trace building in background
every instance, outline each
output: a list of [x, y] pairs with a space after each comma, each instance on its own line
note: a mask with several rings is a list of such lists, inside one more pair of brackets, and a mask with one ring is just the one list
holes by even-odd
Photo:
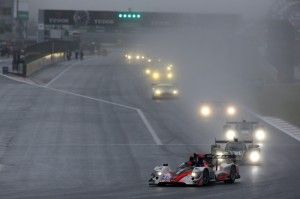
[[9, 40], [12, 41], [17, 42], [21, 41], [26, 40], [27, 34], [26, 35], [27, 29], [27, 25], [29, 17], [29, 13], [28, 0], [0, 0], [0, 40], [5, 41]]
[[13, 20], [13, 9], [14, 1], [10, 0], [0, 0], [0, 40], [4, 40], [9, 39], [10, 35], [11, 36]]

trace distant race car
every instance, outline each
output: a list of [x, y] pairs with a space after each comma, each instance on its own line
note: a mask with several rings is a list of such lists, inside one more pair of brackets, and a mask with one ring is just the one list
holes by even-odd
[[260, 149], [259, 145], [254, 144], [252, 140], [240, 141], [236, 138], [232, 141], [222, 140], [215, 140], [215, 144], [211, 146], [211, 154], [216, 155], [232, 155], [236, 156], [236, 161], [240, 163], [249, 164], [257, 164], [261, 163], [261, 158]]
[[199, 115], [203, 118], [210, 118], [214, 116], [221, 116], [223, 115], [228, 118], [233, 118], [237, 116], [238, 114], [238, 110], [236, 106], [230, 103], [225, 102], [221, 101], [205, 101], [207, 102], [202, 102], [199, 107]]
[[179, 94], [179, 90], [178, 89], [175, 85], [171, 84], [157, 84], [153, 86], [152, 91], [152, 99], [162, 99], [173, 98], [177, 98]]
[[[236, 179], [240, 179], [239, 168], [235, 163], [234, 156], [230, 155], [216, 156], [218, 155], [206, 154], [203, 155], [199, 154], [194, 154], [194, 156], [191, 156], [190, 161], [187, 162], [180, 165], [177, 169], [173, 171], [166, 163], [161, 166], [156, 166], [152, 172], [151, 177], [149, 181], [149, 185], [157, 185], [155, 186], [164, 185], [181, 185], [202, 186], [207, 185], [211, 182], [217, 182], [234, 183]], [[225, 161], [219, 163], [219, 158], [221, 158]]]
[[258, 124], [260, 123], [256, 122], [255, 122], [243, 120], [244, 121], [238, 122], [226, 122], [226, 123], [223, 127], [225, 134], [225, 135], [227, 139], [232, 141], [235, 138], [247, 140], [253, 140], [258, 141], [260, 142], [265, 140], [266, 134], [266, 133], [263, 127]]

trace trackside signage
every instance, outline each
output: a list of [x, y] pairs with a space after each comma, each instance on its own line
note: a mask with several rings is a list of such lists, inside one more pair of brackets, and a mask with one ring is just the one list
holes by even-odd
[[115, 25], [117, 22], [116, 17], [116, 13], [111, 11], [82, 11], [62, 10], [45, 10], [44, 13], [44, 24], [49, 25]]

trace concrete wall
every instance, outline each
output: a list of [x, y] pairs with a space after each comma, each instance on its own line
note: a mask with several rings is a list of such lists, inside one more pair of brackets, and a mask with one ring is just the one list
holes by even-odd
[[36, 72], [44, 67], [55, 64], [56, 63], [63, 61], [65, 58], [65, 57], [64, 53], [53, 53], [55, 54], [50, 54], [46, 56], [34, 61], [27, 64], [26, 69], [26, 76], [29, 76]]

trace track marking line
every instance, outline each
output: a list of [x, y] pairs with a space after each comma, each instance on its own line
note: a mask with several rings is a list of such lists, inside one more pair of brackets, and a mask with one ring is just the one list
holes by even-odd
[[[46, 147], [52, 146], [56, 147], [54, 146], [76, 147], [80, 147], [84, 146], [91, 147], [102, 146], [115, 147], [132, 146], [143, 146], [143, 147], [147, 146], [151, 147], [158, 146], [162, 146], [160, 145], [155, 144], [139, 143], [134, 144], [136, 143], [112, 144], [90, 144], [54, 144], [48, 143], [50, 144], [45, 143], [47, 144], [35, 144], [31, 146], [34, 147], [43, 147], [48, 146]], [[173, 143], [175, 144], [161, 144], [164, 146], [184, 146], [182, 147], [189, 146], [210, 146], [210, 144], [179, 144]], [[28, 146], [28, 144], [12, 144], [9, 146], [14, 146], [19, 147]]]
[[72, 63], [71, 65], [66, 68], [57, 75], [51, 80], [46, 84], [43, 86], [48, 87], [57, 80], [66, 72], [71, 69], [71, 68], [77, 64], [78, 63]]
[[83, 95], [68, 91], [54, 88], [52, 87], [39, 85], [34, 83], [34, 82], [23, 80], [25, 79], [20, 79], [12, 77], [6, 75], [0, 74], [2, 76], [14, 81], [27, 84], [33, 86], [50, 90], [65, 94], [71, 95], [87, 99], [112, 105], [124, 108], [135, 111], [137, 112], [148, 131], [151, 135], [156, 145], [163, 145], [162, 142], [153, 128], [143, 112], [142, 111], [141, 109], [134, 107], [125, 105], [98, 98], [91, 97], [89, 96]]
[[158, 145], [162, 145], [162, 142], [149, 122], [144, 114], [140, 109], [136, 109], [137, 112], [147, 128], [156, 144]]
[[51, 87], [44, 87], [43, 85], [44, 88], [61, 93], [75, 96], [91, 100], [104, 103], [120, 107], [128, 109], [137, 111], [137, 108], [130, 106], [125, 105], [117, 103], [102, 99], [98, 98], [91, 97], [89, 96], [83, 95], [69, 91], [58, 89]]

